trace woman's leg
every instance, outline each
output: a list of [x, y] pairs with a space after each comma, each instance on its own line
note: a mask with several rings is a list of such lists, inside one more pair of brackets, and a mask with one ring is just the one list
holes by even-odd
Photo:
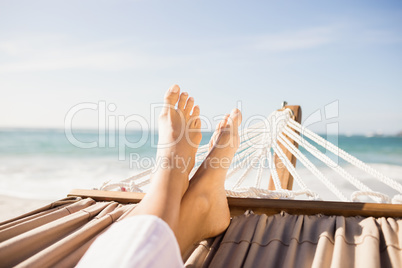
[[130, 214], [131, 217], [112, 225], [110, 229], [97, 238], [77, 265], [83, 267], [94, 267], [98, 266], [107, 267], [183, 267], [178, 245], [173, 232], [177, 227], [179, 220], [181, 200], [189, 185], [188, 176], [194, 165], [195, 154], [201, 139], [199, 113], [199, 109], [196, 105], [193, 109], [194, 100], [185, 93], [180, 94], [179, 86], [173, 85], [165, 95], [165, 106], [159, 118], [159, 136], [157, 156], [158, 164], [152, 176], [150, 189], [144, 198]]
[[191, 180], [188, 189], [184, 195], [181, 204], [178, 228], [174, 229], [176, 237], [178, 241], [182, 255], [195, 243], [203, 239], [215, 236], [223, 232], [228, 226], [230, 222], [230, 213], [225, 192], [224, 185], [227, 171], [238, 148], [239, 144], [238, 126], [241, 122], [241, 114], [238, 109], [234, 109], [230, 115], [225, 117], [218, 126], [211, 140], [211, 150], [207, 157]]
[[155, 171], [152, 175], [150, 189], [143, 199], [130, 215], [154, 215], [165, 221], [170, 227], [174, 231], [177, 227], [180, 211], [180, 206], [183, 195], [188, 188], [189, 180], [188, 182], [189, 173], [194, 165], [196, 151], [201, 140], [202, 135], [200, 131], [201, 123], [199, 119], [200, 110], [198, 106], [194, 106], [194, 99], [190, 97], [184, 92], [180, 94], [180, 87], [174, 84], [167, 92], [164, 99], [165, 105], [159, 117], [158, 125], [159, 127], [159, 137], [157, 155], [157, 161], [158, 165]]

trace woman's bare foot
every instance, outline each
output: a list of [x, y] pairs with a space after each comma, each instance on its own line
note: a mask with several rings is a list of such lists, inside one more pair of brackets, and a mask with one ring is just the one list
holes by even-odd
[[159, 117], [158, 123], [159, 127], [159, 135], [157, 157], [157, 163], [159, 163], [154, 173], [153, 180], [165, 179], [165, 176], [157, 176], [162, 172], [173, 172], [176, 176], [177, 180], [184, 178], [181, 183], [177, 182], [174, 187], [179, 188], [181, 185], [183, 195], [188, 186], [188, 176], [194, 165], [195, 161], [195, 155], [202, 137], [200, 129], [201, 123], [199, 118], [200, 110], [198, 106], [194, 106], [194, 99], [188, 96], [187, 92], [180, 93], [180, 87], [174, 84], [165, 95], [165, 105]]
[[157, 156], [157, 165], [152, 175], [150, 189], [143, 199], [131, 215], [135, 215], [148, 214], [157, 216], [167, 222], [172, 229], [176, 228], [178, 222], [182, 197], [189, 185], [189, 174], [194, 165], [195, 155], [202, 137], [200, 130], [201, 124], [199, 117], [200, 111], [199, 107], [194, 105], [194, 99], [184, 92], [180, 94], [180, 87], [174, 84], [166, 93], [164, 98], [165, 104], [163, 109], [159, 117], [159, 136]]
[[227, 124], [228, 120], [230, 116], [230, 114], [226, 114], [222, 120], [218, 123], [214, 132], [210, 140], [209, 145], [209, 151], [211, 151], [214, 146], [215, 145], [217, 140], [219, 136], [222, 131], [222, 130]]
[[215, 236], [221, 233], [226, 229], [230, 222], [230, 213], [225, 192], [224, 185], [227, 172], [236, 151], [239, 145], [238, 127], [241, 122], [241, 114], [238, 109], [234, 109], [230, 115], [225, 117], [217, 127], [212, 139], [212, 147], [210, 152], [205, 160], [191, 180], [189, 187], [182, 200], [178, 228], [175, 232], [183, 255], [196, 241]]

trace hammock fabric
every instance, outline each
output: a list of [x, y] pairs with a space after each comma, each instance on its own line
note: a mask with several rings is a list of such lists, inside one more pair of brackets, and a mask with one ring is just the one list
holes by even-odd
[[[350, 217], [315, 215], [311, 216], [282, 213], [270, 216], [264, 215], [256, 215], [247, 211], [243, 216], [234, 217], [227, 231], [219, 236], [200, 242], [185, 260], [186, 267], [336, 267], [402, 267], [402, 219], [396, 218]], [[67, 267], [75, 266], [96, 237], [105, 231], [115, 222], [122, 220], [137, 205], [133, 204], [122, 204], [115, 202], [97, 202], [90, 198], [69, 197], [27, 214], [0, 224], [0, 267], [46, 267], [50, 266]]]

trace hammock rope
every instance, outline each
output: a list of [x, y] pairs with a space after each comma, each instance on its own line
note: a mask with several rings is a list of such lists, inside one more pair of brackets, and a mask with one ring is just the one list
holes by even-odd
[[[334, 145], [317, 134], [306, 128], [292, 118], [294, 113], [289, 109], [283, 109], [272, 113], [264, 120], [240, 131], [240, 145], [227, 174], [226, 181], [240, 172], [240, 175], [230, 187], [226, 189], [226, 195], [234, 197], [265, 198], [294, 199], [300, 196], [304, 196], [312, 200], [322, 200], [320, 195], [312, 191], [306, 184], [284, 152], [281, 146], [289, 152], [310, 172], [330, 190], [339, 200], [344, 201], [360, 202], [360, 197], [371, 197], [375, 202], [384, 203], [402, 203], [402, 185], [393, 179], [388, 177]], [[374, 191], [337, 164], [306, 139], [306, 138], [366, 173], [395, 190], [400, 192], [392, 198], [382, 193]], [[316, 158], [334, 171], [357, 189], [349, 199], [290, 141], [293, 140]], [[141, 188], [150, 183], [153, 168], [141, 172], [124, 180], [116, 182], [110, 181], [106, 182], [100, 186], [98, 190], [115, 190], [135, 192], [142, 192]], [[288, 190], [282, 188], [274, 158], [278, 157], [294, 179], [300, 190]], [[192, 176], [202, 164], [209, 152], [209, 143], [199, 147], [195, 159], [195, 165], [189, 176]], [[263, 180], [266, 176], [273, 181], [276, 190], [269, 190], [261, 188]], [[256, 169], [255, 183], [250, 183], [250, 173]], [[254, 187], [243, 187], [247, 180], [247, 185], [254, 185]]]

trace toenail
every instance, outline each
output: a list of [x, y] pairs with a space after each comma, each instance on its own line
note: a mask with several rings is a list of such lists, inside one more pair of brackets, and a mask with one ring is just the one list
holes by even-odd
[[178, 86], [175, 85], [173, 86], [168, 90], [173, 93], [177, 93], [179, 90]]
[[187, 96], [189, 94], [186, 92], [184, 92], [181, 94]]

